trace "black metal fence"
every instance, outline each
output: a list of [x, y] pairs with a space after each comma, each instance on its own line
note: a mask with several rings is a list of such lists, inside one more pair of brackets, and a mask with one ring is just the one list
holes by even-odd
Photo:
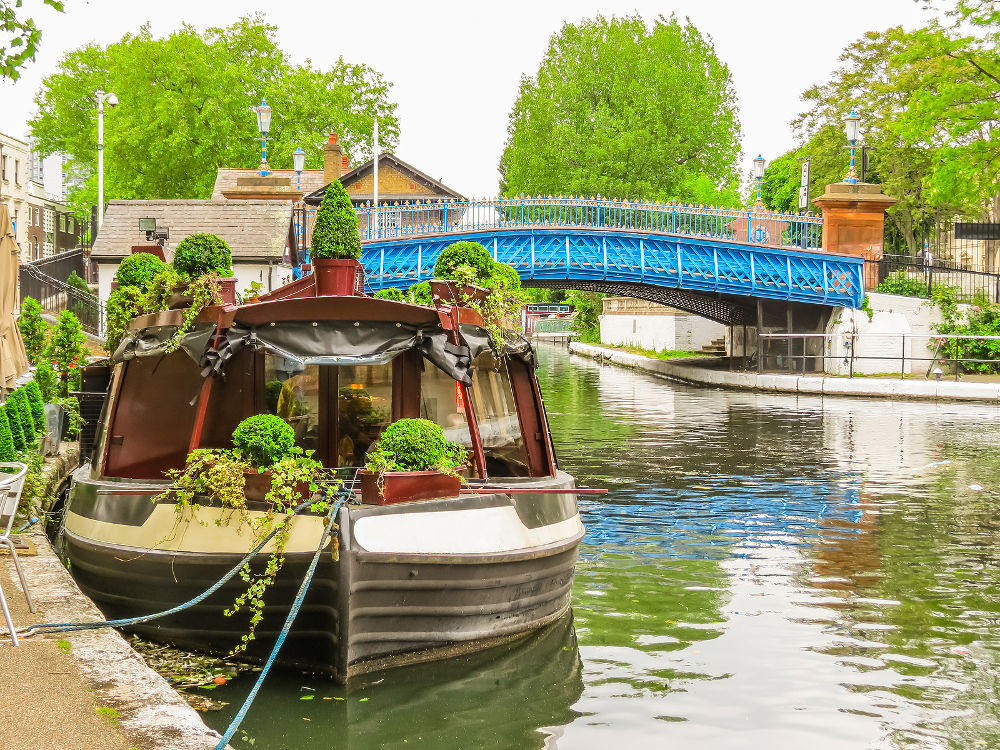
[[73, 312], [80, 321], [84, 330], [95, 335], [101, 335], [104, 329], [104, 310], [96, 295], [65, 282], [74, 271], [80, 277], [84, 276], [84, 258], [82, 248], [69, 252], [21, 264], [19, 268], [19, 279], [20, 299], [23, 304], [24, 297], [32, 297], [38, 301], [45, 312], [53, 314], [66, 310]]
[[983, 268], [951, 260], [928, 257], [922, 258], [887, 254], [880, 261], [866, 261], [866, 280], [877, 279], [877, 284], [872, 291], [926, 298], [931, 298], [936, 290], [951, 289], [959, 302], [1000, 302], [1000, 273], [987, 271]]

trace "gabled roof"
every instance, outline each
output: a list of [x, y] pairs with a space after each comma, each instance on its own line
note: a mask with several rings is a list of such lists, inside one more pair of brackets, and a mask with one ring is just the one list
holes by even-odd
[[[213, 189], [212, 200], [224, 200], [223, 192], [237, 188], [237, 179], [241, 177], [253, 177], [259, 174], [258, 169], [247, 169], [219, 168]], [[324, 185], [324, 169], [319, 169], [302, 170], [300, 183], [303, 193], [307, 194], [318, 189]], [[271, 170], [271, 176], [286, 177], [290, 178], [290, 187], [295, 188], [297, 184], [297, 176], [295, 170], [283, 169]]]
[[[384, 152], [379, 157], [379, 167], [390, 166], [409, 177], [415, 182], [420, 183], [430, 190], [431, 194], [387, 194], [380, 192], [379, 200], [419, 200], [436, 199], [467, 200], [464, 196], [388, 152]], [[340, 181], [346, 187], [352, 183], [372, 174], [373, 170], [374, 160], [370, 159], [353, 170], [341, 176]], [[306, 196], [302, 199], [307, 203], [316, 205], [322, 201], [328, 184]], [[372, 193], [364, 194], [352, 193], [351, 198], [354, 203], [373, 200]]]
[[249, 200], [111, 200], [91, 254], [93, 258], [115, 260], [131, 254], [131, 246], [147, 244], [145, 233], [138, 230], [139, 218], [155, 218], [158, 226], [169, 229], [167, 251], [168, 261], [176, 245], [187, 236], [198, 233], [214, 233], [223, 238], [230, 246], [234, 260], [278, 260], [283, 259], [292, 229], [292, 205], [291, 201]]

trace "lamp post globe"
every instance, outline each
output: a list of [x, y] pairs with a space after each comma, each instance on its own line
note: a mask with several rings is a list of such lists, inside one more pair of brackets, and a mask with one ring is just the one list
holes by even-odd
[[104, 107], [105, 103], [110, 107], [118, 106], [118, 99], [115, 93], [99, 90], [95, 92], [95, 99], [97, 115], [97, 124], [98, 128], [97, 139], [98, 170], [98, 209], [97, 216], [98, 230], [102, 226], [104, 211], [104, 192], [103, 167], [104, 161], [103, 152], [104, 148], [103, 127]]
[[849, 170], [843, 181], [849, 184], [856, 184], [859, 182], [855, 164], [855, 147], [859, 137], [861, 118], [853, 106], [850, 113], [844, 118], [845, 134], [850, 145], [850, 165]]
[[256, 116], [257, 126], [260, 133], [261, 141], [261, 161], [258, 169], [260, 176], [266, 176], [271, 173], [270, 168], [267, 162], [266, 151], [266, 145], [267, 135], [270, 131], [272, 116], [272, 108], [266, 104], [266, 100], [262, 98], [261, 104], [259, 106], [252, 108]]

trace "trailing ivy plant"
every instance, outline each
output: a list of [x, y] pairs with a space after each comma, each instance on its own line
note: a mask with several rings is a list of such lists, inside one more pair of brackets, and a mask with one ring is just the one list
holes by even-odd
[[106, 333], [105, 350], [112, 355], [117, 349], [132, 319], [143, 313], [139, 303], [143, 299], [144, 293], [137, 286], [120, 286], [111, 293], [106, 303]]
[[42, 317], [42, 308], [39, 302], [28, 295], [23, 301], [21, 307], [21, 312], [18, 319], [18, 325], [24, 344], [27, 357], [32, 364], [37, 363], [45, 347], [48, 327]]
[[[175, 502], [175, 529], [183, 523], [199, 522], [200, 498], [207, 497], [218, 501], [224, 510], [215, 522], [219, 527], [235, 523], [238, 531], [244, 524], [254, 532], [250, 548], [258, 544], [274, 531], [273, 545], [263, 571], [255, 572], [248, 563], [239, 573], [248, 587], [224, 613], [230, 617], [245, 608], [249, 615], [249, 630], [232, 650], [234, 654], [246, 649], [263, 617], [264, 594], [273, 583], [282, 566], [294, 508], [318, 490], [316, 482], [323, 465], [294, 444], [294, 429], [275, 415], [258, 415], [245, 420], [234, 430], [234, 449], [197, 449], [189, 454], [184, 469], [167, 471], [171, 486], [153, 500]], [[246, 477], [259, 471], [270, 473], [270, 488], [266, 494], [264, 513], [251, 513], [247, 506]], [[328, 508], [325, 499], [312, 503], [311, 510], [322, 513]]]
[[205, 308], [222, 302], [220, 276], [216, 274], [208, 274], [197, 277], [186, 286], [185, 293], [192, 298], [190, 305], [184, 309], [182, 322], [177, 330], [164, 346], [164, 351], [168, 353], [175, 351], [179, 346], [184, 334], [190, 330], [196, 318]]
[[50, 360], [57, 377], [57, 386], [58, 396], [66, 397], [70, 390], [78, 390], [81, 368], [87, 355], [85, 346], [86, 339], [79, 320], [71, 311], [62, 311], [47, 345], [44, 356]]

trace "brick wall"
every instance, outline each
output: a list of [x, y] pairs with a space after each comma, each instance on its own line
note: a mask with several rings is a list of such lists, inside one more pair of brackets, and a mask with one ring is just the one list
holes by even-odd
[[[388, 165], [379, 165], [379, 194], [412, 194], [416, 198], [433, 195], [434, 191], [419, 182]], [[372, 194], [374, 190], [374, 182], [373, 175], [368, 174], [345, 186], [349, 194]]]

